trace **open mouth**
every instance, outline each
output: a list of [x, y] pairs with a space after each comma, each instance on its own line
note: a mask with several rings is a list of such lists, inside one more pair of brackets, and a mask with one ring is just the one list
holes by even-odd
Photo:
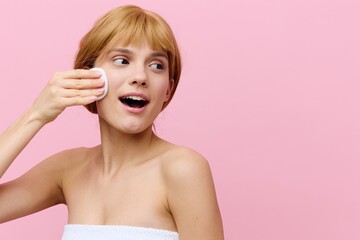
[[145, 106], [149, 103], [149, 101], [141, 97], [137, 96], [128, 96], [124, 97], [121, 97], [120, 100], [123, 104], [128, 106], [132, 108], [141, 108]]

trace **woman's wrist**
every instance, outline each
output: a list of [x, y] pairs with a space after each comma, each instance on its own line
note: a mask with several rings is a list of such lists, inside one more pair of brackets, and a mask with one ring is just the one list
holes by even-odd
[[31, 126], [31, 128], [33, 128], [37, 130], [41, 129], [42, 127], [48, 123], [44, 118], [42, 118], [40, 114], [36, 111], [30, 108], [24, 114], [21, 121], [20, 122], [21, 125], [26, 126]]

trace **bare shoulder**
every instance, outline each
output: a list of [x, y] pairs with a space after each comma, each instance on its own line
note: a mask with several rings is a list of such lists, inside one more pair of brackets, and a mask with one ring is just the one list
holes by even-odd
[[211, 173], [209, 164], [207, 160], [199, 153], [189, 148], [180, 146], [175, 146], [167, 152], [165, 157], [162, 163], [164, 177], [168, 180], [182, 180], [185, 178], [189, 180], [199, 179], [203, 179], [203, 177], [211, 177]]
[[66, 173], [71, 171], [81, 165], [85, 156], [89, 154], [90, 150], [86, 148], [78, 148], [72, 149], [62, 151], [55, 154], [47, 158], [39, 163], [27, 172], [16, 181], [20, 182], [22, 181], [29, 182], [36, 181], [44, 178], [48, 179], [47, 183], [51, 183], [60, 186], [63, 179], [63, 177]]
[[176, 146], [169, 150], [163, 160], [162, 165], [162, 170], [163, 178], [167, 188], [168, 196], [179, 196], [183, 194], [189, 194], [190, 192], [183, 191], [185, 189], [195, 191], [199, 193], [205, 189], [208, 191], [199, 197], [207, 197], [208, 194], [213, 195], [210, 197], [215, 197], [215, 191], [214, 187], [213, 178], [208, 160], [203, 156], [199, 153], [187, 147]]
[[22, 176], [19, 180], [23, 181], [28, 182], [40, 181], [45, 178], [47, 179], [46, 184], [48, 184], [49, 189], [51, 185], [56, 186], [60, 189], [63, 189], [65, 181], [69, 176], [73, 175], [74, 172], [78, 172], [78, 170], [83, 168], [84, 165], [86, 165], [87, 157], [93, 152], [92, 148], [86, 148], [83, 147], [79, 148], [75, 148], [61, 151], [47, 158], [35, 166]]
[[60, 186], [64, 176], [68, 173], [77, 169], [84, 163], [86, 158], [90, 153], [92, 149], [84, 148], [75, 148], [61, 151], [47, 158], [39, 163], [31, 169], [26, 173], [24, 175], [21, 179], [25, 179], [29, 182], [29, 179], [34, 179], [41, 176], [46, 178], [55, 182]]
[[64, 169], [71, 168], [79, 164], [89, 155], [90, 155], [93, 150], [91, 148], [79, 147], [81, 148], [77, 148], [65, 150], [59, 152], [49, 157], [39, 164], [50, 167], [60, 168]]
[[85, 156], [90, 153], [90, 150], [82, 148], [63, 151], [55, 154], [42, 161], [18, 178], [0, 185], [1, 190], [0, 199], [0, 222], [4, 222], [24, 216], [61, 203], [65, 203], [65, 200], [63, 190], [64, 175], [81, 165], [81, 163]]
[[168, 151], [162, 163], [164, 180], [166, 187], [168, 209], [171, 213], [173, 217], [180, 235], [181, 239], [192, 240], [198, 239], [219, 240], [223, 240], [223, 233], [221, 217], [210, 167], [208, 161], [199, 153], [191, 149], [183, 147], [175, 147]]

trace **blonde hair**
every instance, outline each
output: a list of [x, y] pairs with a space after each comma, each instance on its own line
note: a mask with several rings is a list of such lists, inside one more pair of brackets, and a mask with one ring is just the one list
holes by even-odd
[[[140, 45], [146, 40], [149, 45], [153, 50], [166, 52], [169, 63], [169, 79], [174, 79], [174, 85], [169, 100], [163, 104], [163, 109], [169, 104], [176, 90], [181, 74], [181, 61], [180, 54], [176, 40], [170, 27], [165, 20], [156, 13], [131, 5], [126, 5], [112, 10], [97, 21], [93, 27], [81, 40], [78, 52], [75, 59], [74, 68], [76, 69], [93, 68], [96, 60], [101, 60], [116, 43], [120, 41], [125, 46], [130, 45]], [[91, 113], [97, 113], [96, 103], [95, 102], [85, 106]]]

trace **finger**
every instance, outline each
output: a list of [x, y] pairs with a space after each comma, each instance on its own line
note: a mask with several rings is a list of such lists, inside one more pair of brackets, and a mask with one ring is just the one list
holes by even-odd
[[97, 99], [97, 97], [95, 96], [89, 96], [85, 97], [81, 97], [65, 98], [64, 97], [63, 102], [67, 107], [74, 106], [83, 105], [87, 105], [91, 103], [96, 101]]
[[93, 96], [96, 97], [100, 96], [104, 91], [104, 89], [103, 88], [100, 88], [96, 89], [86, 89], [88, 90], [71, 89], [65, 90], [62, 96], [66, 98], [75, 98], [77, 97], [84, 98]]
[[76, 70], [72, 70], [60, 72], [54, 74], [62, 78], [69, 79], [81, 79], [85, 78], [86, 79], [90, 79], [99, 78], [101, 75], [101, 73], [97, 71], [82, 69], [74, 69]]
[[71, 79], [65, 80], [60, 82], [60, 86], [66, 89], [94, 89], [103, 87], [105, 83], [104, 80], [99, 78], [100, 79]]

